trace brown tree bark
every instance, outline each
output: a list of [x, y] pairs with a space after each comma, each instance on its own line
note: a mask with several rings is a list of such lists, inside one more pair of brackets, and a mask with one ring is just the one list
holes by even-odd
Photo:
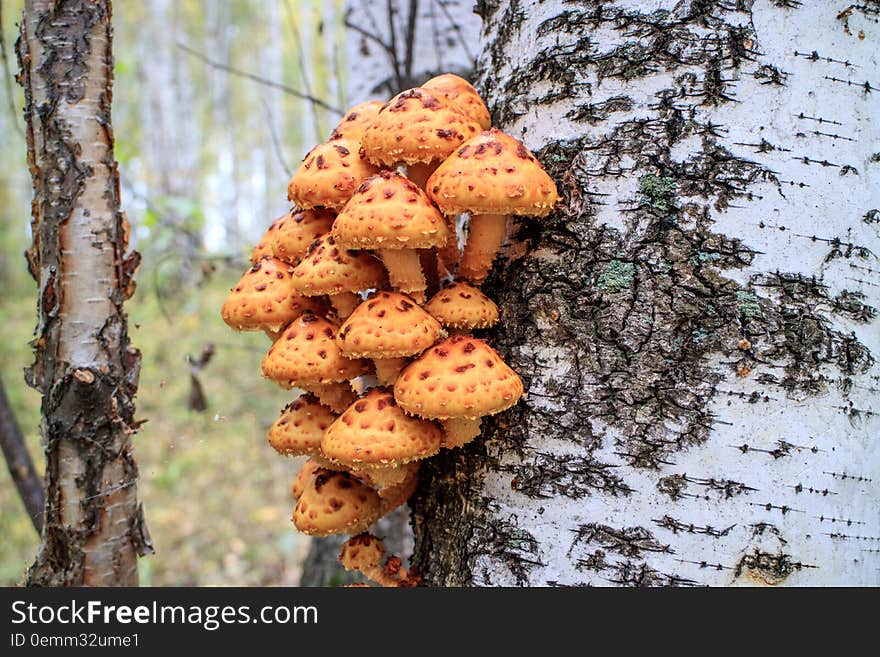
[[152, 550], [136, 491], [138, 472], [132, 452], [132, 436], [139, 424], [134, 418], [141, 353], [130, 344], [123, 302], [134, 292], [133, 275], [140, 258], [136, 252], [127, 253], [129, 227], [120, 208], [119, 185], [111, 120], [113, 66], [110, 0], [26, 0], [17, 48], [25, 100], [29, 166], [33, 181], [32, 222], [33, 244], [28, 254], [30, 270], [39, 285], [37, 338], [34, 343], [35, 361], [26, 374], [28, 383], [42, 393], [41, 428], [46, 460], [46, 506], [41, 548], [27, 575], [28, 586], [84, 585], [88, 586], [137, 585], [137, 557]]

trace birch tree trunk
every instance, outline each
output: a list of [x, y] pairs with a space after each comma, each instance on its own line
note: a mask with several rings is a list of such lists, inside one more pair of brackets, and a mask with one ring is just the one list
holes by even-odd
[[137, 471], [130, 438], [137, 428], [134, 404], [141, 354], [130, 345], [123, 303], [134, 290], [133, 274], [140, 258], [136, 252], [128, 253], [128, 225], [120, 209], [117, 168], [114, 156], [111, 122], [112, 52], [111, 6], [109, 0], [27, 0], [17, 49], [25, 92], [29, 163], [34, 189], [32, 216], [33, 245], [28, 255], [30, 269], [39, 285], [39, 316], [34, 363], [27, 372], [28, 383], [42, 392], [42, 433], [46, 459], [46, 507], [41, 549], [27, 576], [28, 585], [137, 585], [137, 556], [148, 552], [151, 546], [136, 493]]
[[502, 324], [488, 336], [526, 383], [527, 396], [511, 411], [483, 423], [483, 439], [428, 463], [414, 504], [415, 562], [432, 585], [875, 585], [880, 583], [880, 516], [877, 505], [880, 459], [876, 357], [880, 344], [877, 320], [880, 141], [877, 70], [880, 4], [786, 0], [566, 1], [481, 0], [476, 7], [484, 22], [479, 84], [500, 127], [527, 142], [555, 178], [564, 200], [547, 220], [519, 222], [485, 289], [502, 307]]

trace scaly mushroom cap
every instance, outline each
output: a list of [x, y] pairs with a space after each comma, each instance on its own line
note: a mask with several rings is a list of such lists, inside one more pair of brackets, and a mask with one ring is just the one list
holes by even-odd
[[333, 295], [345, 292], [354, 292], [383, 287], [386, 282], [386, 272], [382, 263], [368, 252], [342, 249], [329, 233], [313, 242], [306, 255], [293, 272], [293, 285], [295, 290], [304, 296]]
[[497, 353], [482, 340], [469, 336], [458, 335], [441, 342], [428, 350], [403, 370], [394, 386], [394, 396], [401, 408], [411, 414], [433, 419], [472, 418], [498, 413], [514, 405], [523, 394], [523, 384], [520, 378], [501, 358]]
[[312, 299], [297, 294], [294, 288], [291, 265], [269, 256], [265, 256], [245, 273], [227, 297], [221, 309], [221, 315], [225, 323], [237, 330], [266, 330], [277, 331], [286, 324], [307, 310], [318, 312], [323, 311], [324, 305], [320, 300]]
[[326, 456], [343, 464], [359, 468], [365, 468], [402, 464], [430, 457], [438, 452], [442, 436], [441, 430], [434, 424], [408, 415], [397, 405], [390, 391], [374, 387], [362, 398], [353, 404], [327, 429], [322, 440], [321, 449]]
[[464, 212], [475, 214], [510, 214], [545, 216], [551, 212], [558, 198], [555, 184], [538, 161], [521, 142], [494, 128], [480, 134], [466, 143], [440, 165], [427, 181], [426, 188], [428, 195], [446, 215], [455, 215]]
[[320, 404], [316, 396], [307, 393], [287, 405], [270, 428], [268, 434], [268, 442], [279, 454], [294, 456], [319, 454], [323, 433], [337, 417], [330, 409]]
[[306, 155], [301, 166], [294, 175], [288, 185], [288, 199], [305, 209], [320, 207], [338, 210], [344, 206], [354, 191], [364, 179], [377, 172], [378, 168], [372, 165], [360, 155], [357, 142], [353, 142], [343, 138], [338, 138], [319, 144]]
[[348, 473], [321, 469], [317, 469], [307, 481], [294, 509], [293, 520], [297, 528], [304, 533], [315, 536], [325, 536], [337, 533], [357, 534], [363, 531], [379, 518], [380, 499], [376, 491], [364, 485]]
[[381, 291], [372, 294], [368, 300], [361, 303], [342, 325], [337, 333], [337, 343], [347, 356], [362, 358], [397, 358], [419, 354], [439, 340], [442, 329], [437, 320], [423, 310], [409, 297], [401, 293]]
[[361, 103], [351, 108], [336, 127], [331, 134], [331, 139], [340, 138], [344, 138], [352, 142], [360, 142], [364, 132], [385, 104], [383, 101], [373, 100]]
[[310, 459], [303, 464], [291, 487], [291, 492], [294, 499], [299, 499], [303, 491], [310, 480], [314, 476], [315, 472], [323, 466], [314, 459]]
[[303, 258], [314, 241], [328, 232], [332, 226], [335, 216], [333, 212], [319, 209], [303, 210], [292, 209], [289, 213], [285, 215], [276, 222], [271, 230], [270, 246], [275, 257], [295, 265]]
[[266, 256], [274, 257], [272, 245], [272, 241], [279, 227], [288, 215], [286, 214], [274, 221], [264, 233], [257, 245], [253, 249], [250, 260], [252, 265]]
[[496, 304], [478, 289], [466, 283], [460, 282], [455, 282], [439, 291], [423, 308], [447, 328], [468, 330], [489, 327], [495, 324], [499, 318], [498, 308]]
[[387, 171], [382, 171], [363, 182], [335, 220], [331, 233], [337, 243], [348, 248], [383, 249], [409, 249], [441, 247], [446, 244], [450, 231], [444, 218], [421, 189], [400, 173]]
[[435, 77], [423, 84], [423, 88], [438, 93], [456, 106], [470, 118], [478, 123], [482, 129], [487, 130], [491, 127], [491, 117], [485, 104], [475, 89], [468, 81], [454, 74], [443, 74]]
[[335, 329], [328, 321], [311, 313], [304, 313], [286, 328], [280, 337], [275, 341], [262, 361], [262, 373], [268, 378], [286, 387], [346, 381], [366, 373], [367, 367], [366, 361], [347, 359], [335, 342]]
[[393, 166], [400, 163], [412, 164], [420, 162], [429, 163], [436, 160], [443, 160], [464, 143], [479, 133], [480, 125], [471, 119], [437, 92], [433, 93], [422, 88], [414, 88], [398, 94], [380, 111], [362, 136], [361, 146], [365, 157], [374, 164]]
[[385, 547], [380, 539], [370, 534], [363, 533], [352, 537], [343, 544], [339, 558], [340, 562], [346, 570], [367, 571], [380, 567], [385, 553]]

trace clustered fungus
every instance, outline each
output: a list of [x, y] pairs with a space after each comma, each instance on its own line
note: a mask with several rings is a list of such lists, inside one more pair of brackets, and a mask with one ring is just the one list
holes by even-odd
[[[522, 380], [486, 341], [470, 334], [500, 322], [499, 308], [479, 289], [506, 237], [508, 215], [546, 216], [558, 201], [556, 186], [524, 144], [494, 128], [484, 102], [467, 80], [445, 73], [386, 102], [371, 101], [352, 107], [326, 141], [309, 151], [288, 185], [288, 197], [296, 206], [269, 226], [251, 255], [251, 267], [231, 291], [221, 310], [224, 321], [236, 330], [262, 330], [273, 340], [262, 362], [263, 375], [284, 388], [304, 391], [283, 409], [269, 431], [268, 442], [279, 454], [308, 458], [293, 482], [293, 521], [299, 530], [314, 537], [340, 533], [354, 535], [343, 547], [340, 563], [383, 586], [416, 586], [420, 580], [395, 555], [385, 559], [381, 540], [364, 532], [380, 518], [406, 502], [417, 488], [420, 463], [444, 449], [460, 448], [480, 435], [481, 417], [502, 412], [516, 404], [524, 392]], [[465, 218], [470, 229], [462, 251], [457, 240], [457, 227]]]

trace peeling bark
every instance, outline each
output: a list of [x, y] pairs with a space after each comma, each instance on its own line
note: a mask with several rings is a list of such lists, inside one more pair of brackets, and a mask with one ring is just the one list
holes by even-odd
[[484, 288], [502, 308], [502, 321], [487, 336], [525, 381], [527, 397], [511, 411], [483, 421], [483, 439], [427, 463], [414, 505], [415, 564], [432, 585], [877, 585], [880, 520], [875, 509], [880, 463], [876, 434], [878, 265], [876, 124], [877, 80], [863, 80], [877, 70], [878, 5], [788, 2], [761, 0], [570, 3], [562, 1], [483, 0], [475, 7], [484, 22], [479, 88], [487, 98], [495, 123], [526, 142], [554, 177], [564, 200], [546, 221], [521, 220]]
[[27, 382], [42, 393], [42, 435], [46, 459], [46, 507], [41, 549], [27, 576], [27, 585], [137, 585], [137, 557], [152, 550], [136, 493], [137, 471], [130, 440], [139, 423], [133, 417], [141, 354], [130, 344], [123, 303], [134, 291], [133, 277], [140, 256], [128, 251], [128, 225], [120, 208], [118, 171], [114, 157], [111, 121], [112, 53], [111, 5], [108, 0], [27, 0], [18, 43], [20, 81], [25, 91], [29, 167], [33, 178], [32, 229], [34, 240], [28, 255], [30, 270], [39, 284], [37, 337], [34, 343], [35, 361], [26, 374]]

